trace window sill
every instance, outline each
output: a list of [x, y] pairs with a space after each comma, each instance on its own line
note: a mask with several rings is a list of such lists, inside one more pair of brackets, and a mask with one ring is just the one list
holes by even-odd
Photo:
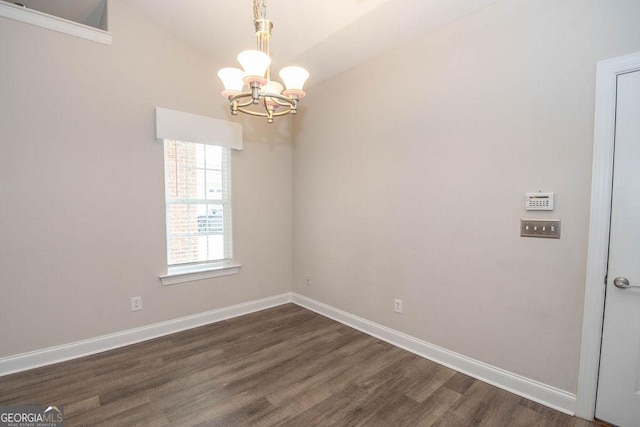
[[242, 266], [240, 265], [226, 265], [224, 266], [212, 267], [189, 271], [171, 272], [163, 276], [159, 276], [161, 281], [164, 286], [207, 279], [224, 276], [237, 274]]

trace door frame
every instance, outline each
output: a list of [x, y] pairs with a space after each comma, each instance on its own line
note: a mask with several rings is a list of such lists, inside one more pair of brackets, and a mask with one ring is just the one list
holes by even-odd
[[594, 419], [600, 357], [605, 298], [605, 277], [608, 259], [612, 189], [616, 110], [617, 77], [621, 74], [640, 70], [640, 52], [602, 61], [597, 63], [592, 177], [592, 183], [589, 234], [581, 352], [579, 367], [578, 387], [576, 399], [576, 416], [587, 419]]

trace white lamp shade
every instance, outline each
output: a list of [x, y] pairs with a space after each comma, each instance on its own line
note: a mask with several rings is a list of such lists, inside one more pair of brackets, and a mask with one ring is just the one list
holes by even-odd
[[279, 74], [288, 90], [302, 91], [304, 85], [310, 74], [304, 68], [296, 66], [289, 66], [282, 69]]
[[[266, 95], [267, 94], [281, 94], [283, 87], [280, 83], [273, 81], [269, 81], [267, 84], [261, 87], [261, 92]], [[266, 97], [265, 102], [266, 100], [267, 104], [276, 108], [280, 105], [277, 102], [276, 98]]]
[[271, 63], [271, 58], [266, 53], [255, 50], [247, 50], [240, 53], [237, 58], [244, 70], [246, 76], [254, 76], [262, 78], [265, 74], [267, 69]]
[[244, 84], [243, 82], [244, 72], [238, 68], [226, 67], [219, 70], [217, 74], [224, 86], [225, 92], [241, 92], [242, 88]]

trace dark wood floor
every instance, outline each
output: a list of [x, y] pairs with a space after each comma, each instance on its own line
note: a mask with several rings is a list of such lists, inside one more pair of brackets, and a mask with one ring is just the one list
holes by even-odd
[[557, 412], [424, 359], [292, 304], [278, 307], [100, 354], [0, 378], [0, 405], [33, 404], [59, 404], [65, 407], [65, 425], [162, 426], [221, 425], [225, 426], [270, 425], [304, 426], [319, 425], [413, 426], [590, 426], [594, 424]]

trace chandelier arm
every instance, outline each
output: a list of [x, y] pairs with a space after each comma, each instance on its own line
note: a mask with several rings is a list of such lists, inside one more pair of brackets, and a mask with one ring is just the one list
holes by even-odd
[[251, 98], [247, 101], [242, 103], [240, 103], [236, 106], [241, 107], [245, 107], [249, 106], [253, 104], [253, 101], [251, 97], [248, 98]]
[[294, 104], [293, 100], [288, 100], [287, 102], [283, 102], [277, 98], [273, 100], [280, 106], [289, 107], [294, 105]]
[[262, 117], [267, 117], [267, 112], [255, 111], [249, 109], [238, 107], [238, 110], [246, 114]]
[[[246, 114], [262, 117], [268, 117], [268, 116], [267, 112], [257, 111], [252, 110], [242, 107], [238, 106], [238, 111], [240, 111]], [[285, 108], [284, 110], [280, 111], [274, 111], [271, 116], [278, 117], [283, 116], [288, 114], [291, 112], [291, 108]]]
[[[294, 100], [291, 99], [285, 96], [279, 94], [269, 93], [263, 93], [265, 94], [261, 94], [261, 97], [274, 99], [275, 102], [282, 106], [294, 106]], [[282, 102], [279, 101], [284, 101]]]
[[[268, 115], [266, 111], [265, 112], [252, 110], [244, 107], [238, 106], [237, 109], [242, 112], [250, 115], [264, 117], [268, 117]], [[280, 111], [275, 111], [271, 114], [275, 117], [283, 116], [289, 114], [291, 111], [291, 107], [284, 109]]]
[[[293, 107], [295, 104], [295, 100], [285, 96], [279, 94], [271, 93], [261, 93], [259, 97], [261, 100], [265, 98], [270, 98], [272, 99], [281, 106], [289, 107]], [[251, 100], [247, 101], [246, 103], [238, 104], [238, 107], [245, 107], [252, 104], [252, 98], [252, 93], [248, 92], [243, 92], [232, 96], [229, 100], [231, 103], [238, 100], [245, 98], [251, 98]]]
[[253, 100], [252, 93], [250, 92], [244, 92], [237, 94], [228, 99], [231, 104], [232, 104], [244, 98], [249, 98], [249, 100], [243, 103], [238, 103], [237, 106], [240, 107], [246, 107], [252, 104], [253, 104]]
[[[267, 112], [255, 111], [239, 107], [238, 110], [246, 114], [248, 114], [254, 116], [264, 117], [268, 117], [268, 116]], [[289, 110], [282, 110], [284, 111], [280, 111], [274, 112], [273, 111], [272, 116], [275, 117], [283, 116], [289, 114]]]
[[291, 112], [291, 108], [288, 108], [281, 111], [277, 111], [273, 113], [273, 116], [276, 117], [283, 116], [288, 114]]

